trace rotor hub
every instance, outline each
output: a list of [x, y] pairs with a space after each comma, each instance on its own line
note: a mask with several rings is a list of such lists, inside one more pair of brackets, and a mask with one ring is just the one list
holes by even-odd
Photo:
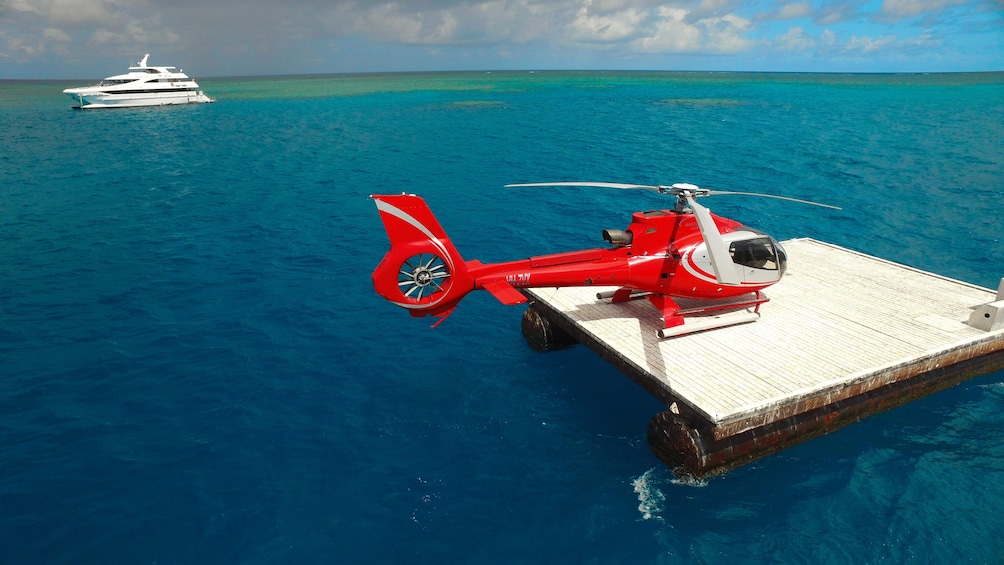
[[430, 271], [424, 268], [419, 268], [421, 269], [415, 271], [412, 276], [416, 284], [420, 286], [426, 286], [431, 283], [432, 279], [432, 275]]
[[410, 301], [417, 303], [431, 300], [433, 296], [445, 291], [448, 287], [451, 275], [449, 267], [445, 261], [436, 254], [428, 253], [422, 253], [413, 256], [403, 262], [399, 270], [398, 279], [398, 287], [402, 295]]

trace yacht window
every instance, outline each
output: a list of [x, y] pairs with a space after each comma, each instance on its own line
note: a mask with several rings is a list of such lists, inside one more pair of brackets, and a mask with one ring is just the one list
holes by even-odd
[[778, 270], [777, 256], [773, 245], [769, 237], [757, 237], [759, 238], [749, 239], [732, 242], [730, 246], [730, 253], [735, 263], [753, 268], [771, 270]]

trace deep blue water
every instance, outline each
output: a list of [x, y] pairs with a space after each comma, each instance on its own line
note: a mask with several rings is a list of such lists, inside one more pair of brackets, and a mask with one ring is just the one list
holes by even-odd
[[369, 194], [411, 191], [425, 196], [465, 258], [497, 261], [600, 244], [600, 229], [625, 227], [631, 211], [669, 205], [653, 194], [592, 189], [502, 189], [507, 182], [594, 180], [665, 184], [679, 182], [813, 199], [843, 207], [841, 212], [764, 199], [725, 197], [704, 202], [714, 210], [783, 238], [813, 237], [993, 289], [1004, 274], [1004, 75], [761, 75], [682, 73], [474, 73], [201, 80], [216, 104], [158, 109], [73, 112], [59, 82], [0, 82], [0, 563], [470, 563], [1003, 562], [1004, 550], [1004, 372], [992, 373], [699, 484], [682, 484], [650, 453], [644, 438], [648, 419], [664, 407], [582, 346], [545, 354], [530, 351], [518, 331], [522, 311], [473, 294], [438, 329], [383, 301], [371, 290], [370, 273], [389, 246]]

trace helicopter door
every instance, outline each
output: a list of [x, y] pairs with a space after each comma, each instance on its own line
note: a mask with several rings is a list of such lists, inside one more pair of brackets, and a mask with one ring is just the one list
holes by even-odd
[[754, 237], [736, 240], [730, 243], [729, 249], [733, 262], [743, 267], [743, 283], [771, 283], [780, 279], [783, 259], [779, 258], [775, 245], [769, 236], [758, 235]]

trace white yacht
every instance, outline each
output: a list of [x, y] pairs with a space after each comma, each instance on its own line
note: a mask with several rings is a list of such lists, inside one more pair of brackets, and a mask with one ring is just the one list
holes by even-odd
[[215, 101], [201, 91], [197, 83], [183, 72], [174, 71], [175, 67], [168, 66], [162, 67], [146, 65], [150, 54], [146, 54], [135, 66], [131, 66], [128, 73], [113, 76], [106, 78], [96, 85], [66, 89], [62, 91], [79, 104], [73, 108], [85, 109], [167, 105], [172, 104], [207, 103]]

